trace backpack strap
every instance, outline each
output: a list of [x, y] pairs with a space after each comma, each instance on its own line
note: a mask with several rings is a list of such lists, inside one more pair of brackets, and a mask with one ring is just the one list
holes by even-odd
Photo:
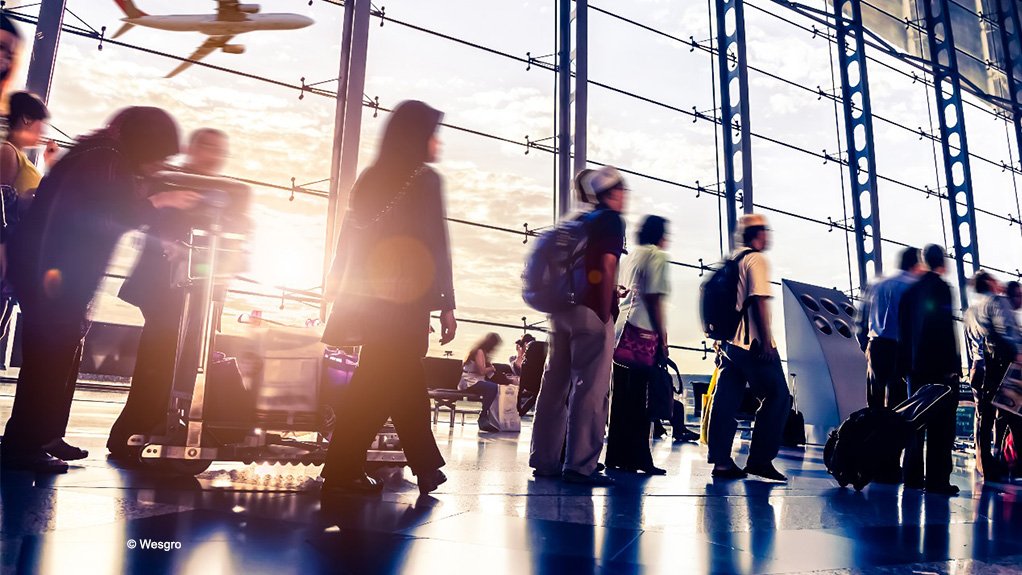
[[[748, 307], [748, 297], [742, 302], [741, 311], [744, 335], [743, 336], [743, 340], [746, 345], [750, 344], [750, 335]], [[740, 253], [731, 260], [736, 266], [749, 254], [758, 251], [750, 248]], [[738, 268], [739, 276], [741, 273], [741, 268]]]

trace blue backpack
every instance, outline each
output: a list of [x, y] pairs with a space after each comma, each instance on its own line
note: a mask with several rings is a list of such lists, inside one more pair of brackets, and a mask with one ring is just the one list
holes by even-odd
[[588, 284], [586, 275], [585, 262], [589, 236], [589, 225], [594, 211], [562, 220], [553, 228], [540, 235], [527, 259], [525, 269], [522, 275], [523, 285], [523, 299], [531, 308], [544, 313], [554, 313], [582, 303]]

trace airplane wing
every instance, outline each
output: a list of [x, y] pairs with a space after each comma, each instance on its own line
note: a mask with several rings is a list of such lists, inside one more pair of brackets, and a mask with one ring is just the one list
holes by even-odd
[[184, 62], [167, 75], [166, 79], [175, 76], [189, 67], [195, 62], [201, 60], [213, 52], [224, 47], [234, 36], [231, 35], [227, 36], [211, 36]]
[[238, 0], [218, 0], [217, 17], [218, 20], [234, 21], [242, 21], [247, 19], [247, 14], [240, 9]]
[[125, 33], [132, 29], [135, 25], [131, 23], [125, 23], [111, 38], [115, 39], [121, 36]]

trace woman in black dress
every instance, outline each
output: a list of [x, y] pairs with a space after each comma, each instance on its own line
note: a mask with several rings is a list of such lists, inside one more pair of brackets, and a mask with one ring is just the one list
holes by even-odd
[[386, 125], [376, 161], [360, 175], [353, 189], [327, 286], [327, 297], [334, 301], [323, 342], [337, 347], [361, 345], [359, 364], [343, 403], [337, 410], [338, 427], [332, 438], [324, 470], [323, 496], [335, 493], [372, 493], [381, 491], [383, 486], [363, 471], [368, 447], [388, 418], [392, 419], [411, 469], [416, 476], [420, 492], [428, 494], [447, 479], [439, 469], [445, 464], [432, 433], [428, 395], [421, 360], [428, 350], [431, 311], [441, 311], [441, 345], [454, 339], [456, 328], [451, 258], [440, 175], [425, 164], [438, 160], [439, 144], [436, 133], [443, 114], [420, 101], [406, 101], [397, 106]]

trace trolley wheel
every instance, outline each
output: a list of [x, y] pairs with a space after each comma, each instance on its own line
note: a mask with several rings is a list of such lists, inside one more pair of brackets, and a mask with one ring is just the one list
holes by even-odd
[[209, 468], [213, 461], [204, 459], [200, 460], [168, 459], [142, 459], [143, 462], [147, 469], [157, 473], [169, 475], [197, 475], [202, 473]]

